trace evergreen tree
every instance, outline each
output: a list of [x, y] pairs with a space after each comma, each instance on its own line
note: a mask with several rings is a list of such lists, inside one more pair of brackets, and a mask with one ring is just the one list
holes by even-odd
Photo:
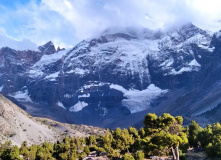
[[29, 151], [28, 158], [30, 160], [35, 160], [36, 158], [37, 146], [35, 145], [33, 145], [29, 147]]
[[129, 134], [128, 130], [126, 129], [121, 130], [120, 128], [117, 128], [114, 133], [113, 138], [114, 138], [113, 143], [114, 148], [122, 151], [126, 151], [126, 149], [128, 153], [129, 152], [129, 148], [134, 144], [134, 140], [133, 135]]
[[204, 147], [208, 146], [209, 143], [212, 142], [212, 137], [213, 133], [212, 130], [212, 126], [211, 125], [207, 125], [205, 129], [204, 129], [200, 132], [198, 133], [197, 138], [203, 148], [206, 148]]
[[88, 146], [85, 146], [84, 149], [84, 151], [87, 155], [90, 154], [90, 151]]
[[203, 130], [199, 125], [197, 122], [193, 121], [192, 121], [189, 127], [189, 136], [188, 138], [190, 147], [198, 147], [199, 145], [197, 137], [199, 132], [201, 132]]
[[138, 160], [143, 160], [144, 158], [144, 153], [142, 151], [138, 151], [135, 155], [135, 159]]
[[40, 144], [37, 148], [36, 159], [41, 160], [51, 160], [55, 158], [52, 157], [53, 151], [53, 145], [50, 143], [46, 142], [45, 141], [41, 147]]
[[28, 146], [27, 141], [24, 141], [21, 146], [20, 149], [20, 154], [24, 156], [23, 157], [25, 160], [29, 158], [29, 150], [27, 148], [27, 144]]
[[123, 158], [123, 160], [135, 160], [133, 156], [130, 154], [126, 153]]
[[142, 139], [145, 137], [145, 131], [143, 127], [141, 129], [140, 127], [139, 134]]
[[9, 159], [10, 159], [10, 154], [12, 145], [11, 141], [6, 141], [6, 142], [1, 144], [0, 149], [0, 158], [4, 159], [2, 160]]
[[206, 141], [202, 139], [199, 139], [202, 144], [205, 145], [208, 143], [208, 145], [206, 147], [206, 151], [209, 156], [214, 157], [221, 158], [221, 127], [220, 123], [214, 123], [212, 127], [212, 132], [211, 134], [211, 129], [210, 127], [212, 126], [207, 126], [207, 128], [203, 129], [207, 132], [206, 135], [207, 137], [208, 135], [209, 141]]
[[145, 116], [144, 124], [145, 126], [145, 133], [146, 137], [142, 140], [145, 150], [146, 153], [150, 155], [163, 155], [167, 154], [169, 150], [171, 150], [173, 155], [174, 159], [179, 159], [179, 148], [178, 148], [180, 144], [184, 144], [188, 142], [187, 135], [183, 132], [184, 128], [182, 126], [183, 120], [181, 116], [174, 117], [169, 114], [165, 113], [161, 117], [157, 117], [157, 115], [155, 114], [149, 114]]
[[107, 129], [107, 131], [105, 135], [101, 137], [101, 138], [103, 142], [104, 146], [103, 145], [104, 148], [107, 152], [111, 150], [112, 148], [113, 137], [112, 134], [111, 134], [109, 129]]
[[15, 160], [20, 160], [21, 159], [19, 155], [19, 150], [18, 146], [13, 146], [10, 151], [10, 157], [9, 155], [10, 158], [8, 159]]
[[96, 145], [96, 137], [94, 135], [90, 135], [88, 138], [88, 145], [92, 146], [90, 145]]

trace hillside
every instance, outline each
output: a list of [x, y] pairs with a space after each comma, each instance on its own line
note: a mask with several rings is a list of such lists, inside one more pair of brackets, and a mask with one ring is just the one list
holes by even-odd
[[55, 142], [61, 139], [67, 135], [79, 137], [83, 137], [87, 136], [91, 134], [104, 134], [104, 129], [93, 127], [81, 125], [74, 125], [64, 124], [47, 119], [43, 118], [39, 118], [30, 116], [30, 115], [13, 103], [2, 95], [0, 95], [0, 130], [1, 140], [11, 140], [13, 144], [20, 145], [23, 141], [27, 141], [29, 145], [30, 144], [40, 144], [46, 141], [51, 142]]

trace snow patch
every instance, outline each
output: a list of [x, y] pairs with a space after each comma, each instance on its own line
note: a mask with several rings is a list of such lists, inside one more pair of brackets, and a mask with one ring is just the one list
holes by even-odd
[[188, 65], [183, 67], [179, 70], [177, 71], [174, 69], [171, 70], [169, 74], [170, 75], [176, 75], [184, 73], [182, 72], [187, 72], [198, 71], [200, 68], [201, 66], [194, 58]]
[[122, 92], [127, 99], [122, 100], [122, 104], [128, 108], [131, 112], [132, 113], [140, 112], [141, 111], [145, 110], [149, 107], [150, 107], [151, 100], [152, 101], [159, 96], [169, 91], [167, 90], [163, 90], [157, 87], [153, 84], [151, 84], [146, 88], [148, 89], [142, 90], [128, 90], [119, 85], [113, 84], [109, 86], [111, 87], [110, 88], [118, 90]]
[[63, 96], [66, 98], [72, 98], [73, 96], [74, 95], [66, 94]]
[[103, 86], [107, 84], [110, 84], [108, 83], [101, 82], [97, 83], [93, 83], [86, 85], [83, 86], [81, 90], [82, 92], [82, 89], [90, 89], [92, 87], [96, 87]]
[[208, 52], [214, 52], [212, 51], [216, 48], [215, 47], [205, 46], [200, 44], [197, 46], [203, 49], [210, 51]]
[[209, 46], [205, 46], [201, 44], [198, 44], [198, 48], [199, 47], [203, 49], [207, 49], [208, 47]]
[[0, 87], [0, 93], [2, 90], [4, 85]]
[[60, 71], [56, 72], [45, 77], [45, 79], [50, 79], [50, 81], [56, 81], [56, 79], [59, 75]]
[[90, 93], [86, 94], [80, 95], [79, 94], [78, 99], [81, 98], [86, 98], [90, 97]]
[[12, 94], [9, 94], [9, 96], [13, 97], [18, 100], [20, 101], [27, 102], [32, 102], [33, 103], [31, 99], [28, 94], [28, 90], [24, 90], [26, 91], [19, 91]]
[[178, 71], [177, 71], [174, 69], [173, 68], [169, 74], [172, 75], [182, 74], [184, 72], [191, 72], [193, 69], [190, 67], [184, 67], [182, 68]]
[[101, 114], [101, 116], [105, 116], [108, 112], [108, 109], [105, 107], [100, 108], [103, 110], [103, 114]]
[[84, 70], [80, 68], [76, 68], [73, 70], [71, 70], [65, 73], [69, 74], [73, 73], [83, 75], [90, 72], [88, 71], [90, 70]]
[[43, 76], [44, 74], [42, 71], [38, 70], [30, 70], [29, 73], [29, 77], [35, 78]]
[[63, 57], [67, 52], [68, 54], [68, 50], [64, 50], [57, 52], [52, 55], [43, 55], [40, 60], [36, 63], [34, 64], [33, 68], [42, 68], [42, 67], [47, 65], [51, 63], [53, 63], [57, 61]]
[[202, 34], [198, 33], [197, 34], [191, 37], [182, 43], [181, 43], [175, 47], [180, 48], [185, 48], [185, 46], [190, 44], [195, 43], [198, 45], [208, 46], [209, 48], [210, 43], [208, 42], [210, 42], [206, 36]]
[[174, 60], [173, 59], [169, 59], [160, 64], [161, 67], [166, 66], [166, 67], [170, 67], [174, 62]]
[[206, 49], [210, 52], [213, 52], [215, 48], [216, 47], [210, 47]]
[[61, 104], [60, 100], [57, 104], [58, 106], [66, 110], [66, 109], [63, 104], [62, 102]]
[[190, 66], [194, 66], [201, 67], [201, 66], [194, 58], [189, 64]]
[[81, 102], [82, 101], [77, 101], [79, 102], [74, 105], [75, 106], [70, 107], [69, 111], [73, 112], [77, 112], [82, 110], [84, 107], [88, 106], [88, 104], [83, 101]]
[[129, 90], [127, 90], [121, 86], [120, 85], [112, 84], [109, 86], [112, 90], [113, 89], [123, 92], [121, 93], [125, 93]]

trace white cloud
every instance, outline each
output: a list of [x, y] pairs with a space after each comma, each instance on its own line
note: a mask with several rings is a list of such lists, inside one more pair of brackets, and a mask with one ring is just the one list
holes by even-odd
[[[140, 26], [155, 29], [167, 29], [172, 27], [175, 25], [181, 25], [188, 22], [199, 22], [209, 23], [215, 20], [221, 19], [221, 11], [219, 8], [221, 5], [221, 0], [140, 0], [65, 0], [42, 0], [40, 4], [38, 4], [33, 0], [27, 5], [23, 6], [21, 5], [17, 7], [17, 10], [8, 10], [4, 8], [4, 13], [0, 14], [1, 17], [5, 17], [0, 21], [0, 26], [6, 28], [10, 25], [9, 29], [6, 29], [6, 33], [15, 38], [20, 39], [27, 38], [40, 45], [50, 40], [52, 40], [56, 45], [60, 45], [63, 47], [69, 47], [74, 45], [83, 39], [89, 38], [96, 35], [109, 27], [117, 26], [121, 27], [130, 26]], [[15, 21], [16, 23], [12, 25], [11, 21]]]

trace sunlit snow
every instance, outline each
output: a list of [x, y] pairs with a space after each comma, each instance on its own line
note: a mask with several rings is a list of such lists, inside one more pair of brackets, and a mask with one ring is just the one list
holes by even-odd
[[21, 101], [28, 102], [32, 102], [32, 101], [28, 94], [28, 90], [24, 90], [26, 91], [19, 91], [9, 95], [9, 96], [13, 97], [18, 100]]
[[90, 93], [86, 93], [88, 94], [79, 95], [78, 98], [86, 98], [90, 97]]
[[84, 70], [79, 68], [74, 68], [76, 69], [65, 72], [69, 74], [72, 73], [83, 75], [87, 73], [89, 73], [89, 71], [88, 70]]
[[2, 85], [0, 88], [0, 93], [2, 91], [3, 87]]
[[60, 72], [59, 70], [58, 72], [56, 72], [45, 77], [45, 79], [49, 79], [51, 81], [55, 81], [58, 76]]
[[62, 102], [61, 104], [60, 100], [57, 104], [58, 106], [66, 110], [66, 109], [63, 104]]
[[77, 103], [73, 106], [69, 108], [69, 111], [73, 112], [77, 112], [82, 110], [84, 107], [88, 106], [88, 104], [83, 101], [78, 101], [78, 103]]
[[114, 89], [121, 91], [127, 99], [124, 99], [122, 102], [122, 104], [128, 108], [131, 112], [132, 113], [134, 113], [142, 111], [148, 109], [150, 106], [151, 101], [158, 97], [159, 96], [169, 91], [167, 90], [163, 90], [157, 87], [153, 84], [151, 84], [146, 88], [148, 89], [142, 90], [128, 90], [119, 85], [113, 84], [109, 86], [111, 87], [109, 88]]

